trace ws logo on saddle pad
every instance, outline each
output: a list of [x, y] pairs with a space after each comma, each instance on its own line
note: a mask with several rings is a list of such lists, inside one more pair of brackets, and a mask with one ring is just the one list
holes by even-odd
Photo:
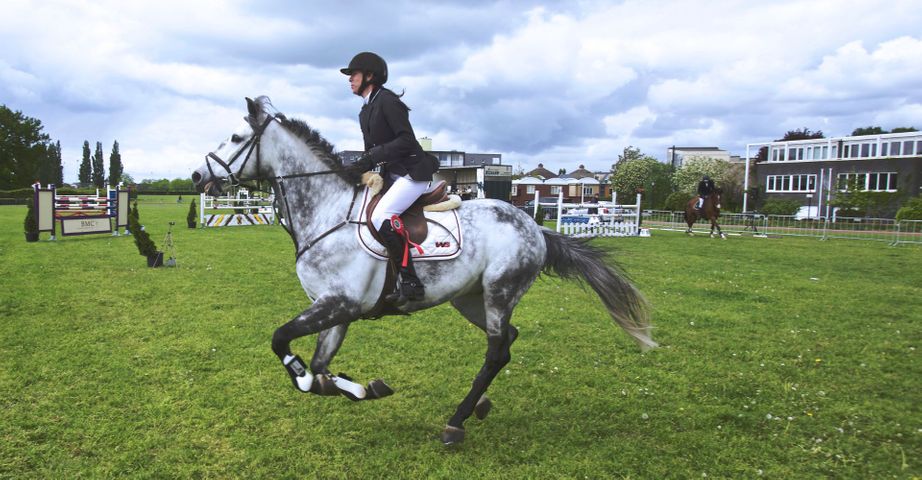
[[[433, 261], [454, 259], [460, 255], [462, 244], [462, 235], [457, 210], [453, 209], [445, 211], [423, 211], [428, 225], [428, 233], [423, 241], [418, 244], [424, 251], [420, 254], [415, 248], [411, 248], [413, 261]], [[358, 242], [364, 250], [372, 256], [380, 260], [387, 260], [388, 256], [385, 248], [372, 235], [367, 225], [363, 222], [357, 230]], [[366, 188], [358, 217], [355, 221], [361, 221], [365, 219], [363, 213], [374, 194]]]

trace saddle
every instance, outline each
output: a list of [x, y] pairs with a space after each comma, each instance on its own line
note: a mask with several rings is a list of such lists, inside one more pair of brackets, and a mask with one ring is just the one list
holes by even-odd
[[[424, 207], [447, 201], [448, 197], [446, 193], [447, 184], [444, 180], [438, 182], [433, 190], [419, 197], [401, 216], [405, 228], [409, 234], [411, 242], [419, 244], [425, 240], [428, 234], [428, 224], [423, 212]], [[369, 200], [365, 213], [365, 221], [372, 235], [379, 243], [383, 243], [371, 220], [372, 213], [386, 191], [382, 189]]]
[[[445, 181], [440, 181], [430, 192], [423, 195], [400, 216], [412, 242], [418, 244], [423, 243], [428, 235], [428, 223], [423, 210], [440, 210], [439, 207], [431, 207], [449, 200], [446, 191], [447, 185]], [[361, 318], [370, 319], [376, 319], [386, 315], [409, 315], [385, 300], [386, 296], [395, 290], [397, 275], [397, 266], [388, 258], [388, 266], [385, 270], [385, 280], [377, 301], [370, 311], [364, 313]], [[371, 221], [371, 215], [385, 192], [382, 188], [383, 180], [376, 174], [365, 173], [363, 177], [363, 182], [368, 188], [370, 192], [376, 192], [367, 203], [367, 207], [362, 213], [369, 233], [377, 242], [383, 244], [382, 240]], [[455, 205], [443, 207], [448, 209], [458, 207]]]

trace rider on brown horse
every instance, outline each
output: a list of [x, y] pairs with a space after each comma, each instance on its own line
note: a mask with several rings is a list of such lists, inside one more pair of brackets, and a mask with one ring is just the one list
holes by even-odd
[[702, 211], [705, 198], [711, 194], [714, 191], [715, 187], [713, 180], [708, 175], [704, 175], [698, 185], [697, 190], [699, 197], [695, 208], [699, 216], [703, 216], [703, 211]]

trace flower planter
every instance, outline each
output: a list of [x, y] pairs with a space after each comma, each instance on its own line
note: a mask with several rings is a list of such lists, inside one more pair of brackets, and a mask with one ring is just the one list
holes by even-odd
[[158, 252], [154, 255], [147, 256], [147, 261], [148, 267], [154, 268], [159, 267], [163, 265], [163, 252]]
[[39, 239], [39, 233], [37, 232], [25, 232], [25, 238], [27, 242], [37, 242]]

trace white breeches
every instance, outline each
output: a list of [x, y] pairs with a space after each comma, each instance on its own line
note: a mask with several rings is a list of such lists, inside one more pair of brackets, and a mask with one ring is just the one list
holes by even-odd
[[697, 204], [697, 208], [699, 208], [699, 209], [703, 207], [704, 197], [700, 196], [699, 197]]
[[372, 222], [376, 229], [380, 229], [384, 222], [390, 220], [393, 215], [400, 215], [407, 209], [422, 195], [428, 192], [431, 182], [427, 181], [416, 181], [406, 176], [390, 175], [393, 180], [393, 184], [380, 200], [372, 215]]

